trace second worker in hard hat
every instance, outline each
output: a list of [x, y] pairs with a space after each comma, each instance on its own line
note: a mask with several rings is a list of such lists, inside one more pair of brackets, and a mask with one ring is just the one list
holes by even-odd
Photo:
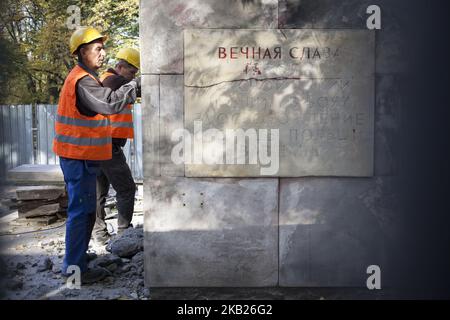
[[[118, 234], [130, 227], [133, 216], [136, 186], [122, 149], [125, 145], [128, 139], [134, 139], [132, 107], [130, 103], [124, 110], [117, 114], [109, 116], [111, 122], [112, 142], [112, 159], [101, 163], [101, 173], [97, 177], [97, 199], [96, 220], [93, 233], [94, 241], [102, 245], [107, 243], [110, 238], [105, 220], [105, 205], [110, 185], [110, 183], [116, 192], [116, 196], [118, 212]], [[131, 48], [121, 48], [116, 57], [117, 62], [114, 68], [109, 68], [100, 78], [104, 86], [115, 90], [128, 83], [135, 77], [140, 67], [140, 55], [138, 50]]]

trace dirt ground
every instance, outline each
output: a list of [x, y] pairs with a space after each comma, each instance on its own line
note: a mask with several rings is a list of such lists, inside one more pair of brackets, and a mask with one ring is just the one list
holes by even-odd
[[[6, 300], [38, 299], [63, 300], [69, 299], [94, 300], [130, 300], [198, 299], [202, 300], [231, 299], [245, 300], [260, 299], [276, 300], [323, 299], [387, 299], [391, 295], [385, 291], [374, 292], [363, 288], [147, 288], [144, 286], [142, 184], [137, 193], [134, 217], [132, 222], [134, 227], [128, 230], [119, 238], [115, 240], [118, 251], [108, 252], [105, 247], [96, 246], [91, 240], [89, 251], [97, 254], [98, 258], [90, 262], [90, 266], [100, 266], [111, 272], [107, 278], [96, 284], [82, 286], [80, 290], [66, 288], [65, 280], [61, 275], [61, 268], [64, 252], [65, 220], [61, 219], [51, 225], [44, 227], [28, 226], [14, 222], [18, 217], [17, 211], [3, 210], [0, 216], [0, 258], [1, 286], [2, 290], [0, 298]], [[107, 216], [107, 221], [112, 232], [117, 229], [117, 211], [114, 207]], [[3, 196], [14, 191], [14, 185], [3, 190]]]

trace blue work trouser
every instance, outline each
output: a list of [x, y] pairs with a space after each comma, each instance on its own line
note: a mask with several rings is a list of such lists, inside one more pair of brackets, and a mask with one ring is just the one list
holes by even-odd
[[69, 265], [77, 265], [83, 273], [87, 268], [86, 254], [96, 216], [96, 177], [99, 171], [99, 162], [71, 159], [60, 157], [60, 164], [66, 185], [69, 200], [67, 214], [65, 244], [65, 253], [62, 270], [65, 275]]

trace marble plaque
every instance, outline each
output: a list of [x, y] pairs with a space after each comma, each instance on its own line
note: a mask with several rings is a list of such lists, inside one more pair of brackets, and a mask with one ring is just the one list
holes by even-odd
[[185, 137], [177, 139], [176, 133], [172, 138], [185, 144], [183, 150], [175, 150], [185, 160], [185, 175], [191, 177], [244, 177], [273, 176], [290, 177], [313, 176], [371, 176], [373, 171], [374, 127], [374, 33], [366, 30], [313, 30], [309, 29], [271, 30], [184, 30], [184, 56], [185, 60], [184, 81], [184, 107]]

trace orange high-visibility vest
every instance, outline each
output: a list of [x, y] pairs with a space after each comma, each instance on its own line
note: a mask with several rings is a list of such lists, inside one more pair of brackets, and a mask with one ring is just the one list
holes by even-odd
[[76, 82], [85, 76], [89, 76], [97, 81], [97, 79], [78, 65], [71, 70], [65, 81], [61, 91], [55, 122], [55, 137], [53, 141], [53, 151], [59, 156], [73, 159], [88, 160], [108, 160], [112, 158], [112, 145], [110, 121], [108, 117], [98, 114], [92, 118], [81, 114], [76, 107]]
[[[134, 137], [133, 124], [132, 105], [128, 104], [120, 113], [111, 115], [108, 116], [111, 122], [112, 132], [112, 138], [128, 138], [133, 139]], [[106, 72], [99, 77], [102, 82], [108, 77], [116, 74], [110, 72]]]

